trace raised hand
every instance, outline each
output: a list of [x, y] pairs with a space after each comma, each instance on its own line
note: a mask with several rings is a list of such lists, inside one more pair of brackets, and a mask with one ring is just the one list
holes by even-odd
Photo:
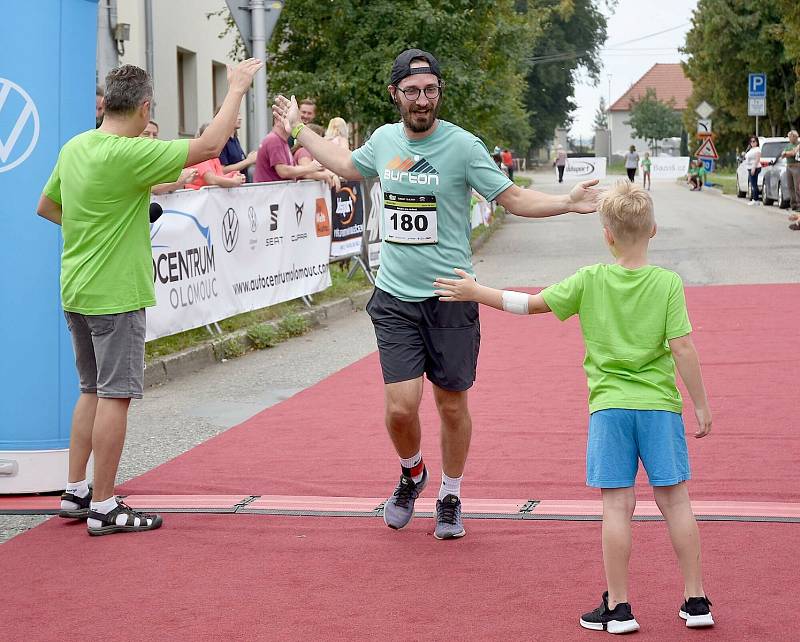
[[260, 70], [264, 63], [260, 59], [254, 58], [250, 58], [238, 64], [235, 67], [227, 66], [227, 75], [229, 90], [244, 94], [250, 88], [254, 75]]
[[474, 278], [470, 276], [467, 272], [456, 267], [453, 272], [461, 278], [457, 279], [438, 277], [434, 282], [435, 289], [434, 294], [438, 296], [440, 301], [474, 301], [477, 293], [478, 286]]
[[602, 190], [595, 187], [599, 182], [598, 178], [580, 183], [571, 189], [569, 194], [569, 198], [571, 205], [569, 210], [578, 213], [591, 213], [597, 211]]
[[289, 99], [282, 95], [277, 95], [273, 107], [273, 116], [276, 121], [281, 123], [287, 133], [291, 133], [292, 128], [301, 122], [298, 106], [294, 95]]

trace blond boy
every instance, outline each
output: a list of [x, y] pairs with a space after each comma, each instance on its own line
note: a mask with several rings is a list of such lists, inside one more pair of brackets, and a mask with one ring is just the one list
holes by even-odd
[[600, 606], [580, 619], [581, 627], [623, 634], [640, 629], [628, 601], [628, 570], [631, 547], [631, 523], [636, 501], [634, 486], [640, 458], [668, 528], [684, 580], [684, 601], [679, 612], [688, 627], [712, 626], [713, 620], [702, 582], [699, 535], [686, 487], [690, 472], [682, 415], [682, 400], [675, 383], [675, 365], [690, 394], [698, 424], [696, 439], [710, 434], [712, 419], [692, 338], [681, 280], [676, 273], [648, 264], [648, 244], [657, 231], [650, 194], [629, 182], [620, 182], [605, 193], [599, 208], [605, 240], [616, 262], [585, 267], [575, 274], [535, 295], [494, 289], [479, 284], [463, 270], [455, 269], [460, 279], [437, 278], [435, 285], [441, 301], [473, 301], [518, 314], [553, 312], [561, 321], [578, 313], [586, 349], [584, 366], [588, 381], [590, 418], [587, 451], [587, 485], [601, 489], [603, 505], [602, 547], [607, 586]]

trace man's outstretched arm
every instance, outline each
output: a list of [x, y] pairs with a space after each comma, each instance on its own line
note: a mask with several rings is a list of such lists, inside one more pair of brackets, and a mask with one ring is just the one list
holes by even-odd
[[510, 186], [497, 197], [497, 203], [513, 214], [524, 217], [540, 218], [553, 216], [571, 212], [578, 213], [591, 213], [597, 211], [601, 190], [595, 187], [600, 182], [596, 179], [578, 184], [567, 195], [552, 195], [528, 189], [523, 189], [516, 185]]
[[[339, 176], [349, 180], [357, 180], [364, 178], [356, 168], [352, 160], [350, 151], [335, 143], [317, 135], [307, 127], [303, 127], [297, 135], [296, 140], [306, 148], [319, 163]], [[287, 133], [291, 134], [294, 127], [302, 123], [295, 97], [288, 99], [282, 95], [278, 95], [273, 106], [273, 115], [276, 120], [282, 123]]]

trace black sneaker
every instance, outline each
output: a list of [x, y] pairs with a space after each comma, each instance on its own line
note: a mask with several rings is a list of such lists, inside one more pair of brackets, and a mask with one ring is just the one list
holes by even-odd
[[86, 497], [80, 497], [72, 493], [64, 492], [61, 496], [61, 501], [68, 501], [76, 505], [76, 508], [70, 509], [60, 508], [58, 516], [62, 518], [79, 519], [87, 519], [92, 497], [92, 488], [90, 485], [89, 491]]
[[601, 631], [605, 630], [613, 634], [621, 634], [634, 632], [640, 629], [639, 625], [632, 614], [631, 608], [629, 603], [619, 603], [613, 610], [608, 608], [608, 591], [603, 593], [601, 605], [593, 611], [585, 614], [581, 617], [580, 622], [581, 626], [588, 629]]
[[[134, 532], [158, 529], [163, 524], [160, 515], [139, 513], [117, 498], [117, 507], [106, 514], [90, 510], [88, 514], [89, 519], [101, 521], [101, 526], [87, 526], [89, 535], [97, 536], [121, 532]], [[126, 517], [124, 524], [117, 524], [117, 518], [120, 514]]]
[[686, 626], [690, 628], [708, 627], [715, 625], [710, 610], [712, 604], [708, 598], [704, 597], [689, 597], [682, 605], [679, 612], [679, 616], [686, 621]]

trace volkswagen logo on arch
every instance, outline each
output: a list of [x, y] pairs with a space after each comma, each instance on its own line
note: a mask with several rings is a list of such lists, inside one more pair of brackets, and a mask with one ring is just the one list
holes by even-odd
[[34, 150], [38, 141], [40, 129], [38, 111], [32, 99], [24, 89], [12, 81], [0, 77], [0, 173], [10, 170], [24, 162]]
[[237, 214], [233, 208], [228, 208], [222, 219], [222, 238], [225, 249], [228, 253], [232, 252], [238, 242], [239, 230], [239, 223]]

